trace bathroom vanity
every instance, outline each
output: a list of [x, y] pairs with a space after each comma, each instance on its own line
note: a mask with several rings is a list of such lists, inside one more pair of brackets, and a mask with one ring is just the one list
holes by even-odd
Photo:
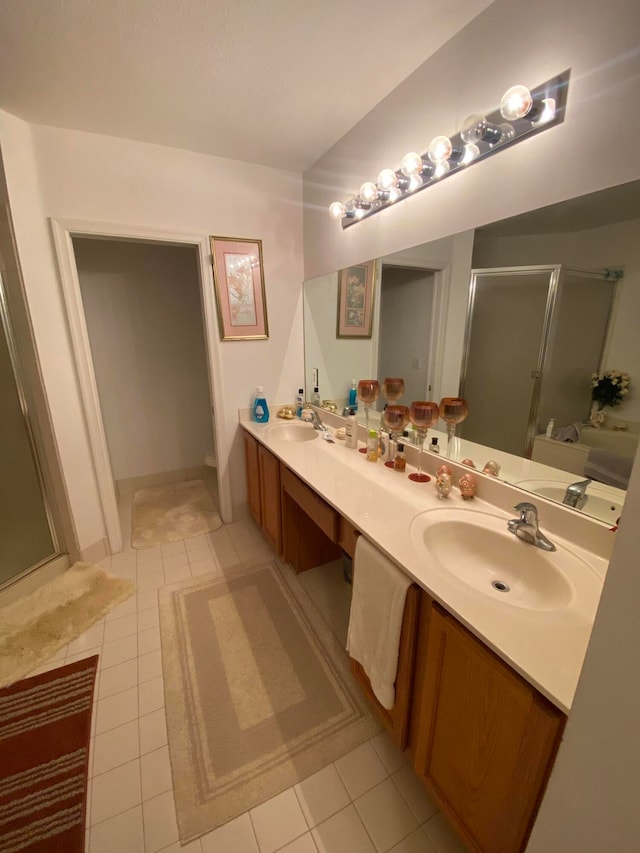
[[[308, 423], [261, 425], [243, 421], [250, 511], [277, 552], [299, 572], [328, 561], [344, 551], [353, 556], [357, 534], [363, 534], [412, 578], [403, 621], [394, 709], [387, 711], [376, 702], [365, 673], [354, 661], [351, 669], [399, 747], [411, 751], [414, 769], [468, 847], [484, 853], [509, 853], [524, 849], [550, 773], [579, 676], [606, 569], [612, 534], [601, 524], [543, 500], [538, 501], [542, 529], [559, 547], [554, 557], [506, 532], [508, 509], [524, 497], [516, 488], [479, 475], [478, 498], [463, 503], [457, 488], [446, 501], [438, 501], [433, 484], [415, 483], [339, 442], [327, 444]], [[511, 579], [513, 599], [486, 583], [495, 567], [495, 576]], [[426, 464], [434, 468], [442, 461], [435, 457]], [[444, 567], [451, 554], [455, 565], [449, 570]], [[516, 575], [521, 567], [529, 579]]]

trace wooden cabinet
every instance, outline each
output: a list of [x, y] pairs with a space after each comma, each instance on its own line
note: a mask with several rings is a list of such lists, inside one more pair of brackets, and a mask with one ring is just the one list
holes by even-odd
[[283, 551], [284, 559], [291, 564], [297, 573], [331, 561], [340, 557], [341, 551], [337, 543], [340, 517], [338, 513], [311, 488], [287, 468], [283, 466], [282, 479], [283, 534]]
[[259, 444], [255, 438], [244, 430], [245, 459], [246, 467], [247, 497], [248, 505], [251, 513], [258, 524], [262, 524], [260, 489], [259, 454]]
[[409, 739], [409, 729], [413, 682], [417, 627], [421, 593], [416, 585], [412, 584], [407, 591], [400, 641], [395, 688], [395, 702], [392, 709], [386, 709], [379, 702], [372, 689], [368, 676], [359, 662], [350, 658], [351, 671], [363, 690], [377, 714], [388, 730], [392, 740], [402, 752], [407, 748]]
[[248, 503], [250, 511], [256, 521], [261, 527], [265, 536], [278, 554], [282, 554], [282, 525], [281, 502], [280, 461], [258, 442], [255, 438], [245, 431], [244, 436]]
[[414, 768], [471, 850], [487, 853], [513, 853], [524, 850], [555, 756], [566, 717], [437, 604], [433, 604], [427, 616], [426, 663], [423, 684], [412, 729], [415, 739]]

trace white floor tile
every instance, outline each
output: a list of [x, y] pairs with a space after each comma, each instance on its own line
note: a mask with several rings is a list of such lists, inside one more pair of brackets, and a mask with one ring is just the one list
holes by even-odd
[[259, 847], [260, 853], [272, 853], [299, 836], [307, 832], [308, 826], [292, 787], [253, 809], [249, 812]]
[[350, 798], [334, 765], [329, 765], [295, 786], [294, 789], [305, 817], [309, 826], [313, 827], [320, 823], [349, 804]]
[[422, 829], [418, 829], [406, 838], [390, 849], [389, 853], [437, 853], [436, 849], [431, 844]]
[[391, 779], [384, 781], [357, 799], [354, 804], [365, 827], [379, 853], [383, 853], [419, 827], [417, 820]]
[[138, 722], [137, 718], [132, 721], [95, 736], [93, 747], [92, 777], [99, 775], [138, 758], [140, 753], [139, 748], [139, 737]]
[[138, 578], [137, 584], [139, 592], [147, 592], [159, 589], [164, 585], [164, 573], [161, 574], [157, 573], [147, 575], [143, 575]]
[[164, 709], [163, 708], [139, 718], [140, 750], [142, 755], [147, 753], [167, 744], [167, 738], [166, 719]]
[[159, 649], [161, 644], [159, 626], [154, 627], [138, 633], [138, 654], [143, 655], [155, 650]]
[[68, 654], [74, 654], [101, 646], [104, 641], [104, 633], [105, 627], [104, 618], [92, 626], [77, 638], [68, 644], [67, 650]]
[[143, 802], [143, 816], [146, 853], [154, 853], [171, 844], [178, 841], [178, 831], [176, 819], [173, 792], [168, 792]]
[[309, 832], [280, 849], [279, 853], [317, 853], [317, 848], [310, 832]]
[[156, 560], [144, 563], [139, 566], [137, 571], [139, 579], [155, 576], [162, 577], [164, 570], [164, 565], [161, 558]]
[[159, 625], [159, 607], [151, 607], [138, 613], [138, 631], [144, 631], [156, 626]]
[[185, 845], [181, 845], [179, 841], [161, 849], [160, 853], [202, 853], [202, 848], [200, 839], [197, 839]]
[[201, 837], [202, 853], [260, 853], [248, 812]]
[[139, 760], [135, 760], [98, 776], [93, 777], [92, 784], [91, 822], [92, 827], [141, 803], [140, 765]]
[[184, 543], [184, 539], [179, 541], [173, 542], [168, 544], [162, 545], [161, 548], [163, 559], [167, 556], [186, 553], [186, 548]]
[[355, 799], [380, 782], [387, 778], [388, 774], [377, 753], [370, 743], [365, 743], [336, 761], [335, 765], [351, 798]]
[[98, 701], [96, 713], [96, 735], [100, 734], [134, 720], [138, 719], [138, 688], [133, 687]]
[[442, 814], [439, 812], [422, 826], [422, 828], [431, 844], [438, 853], [469, 853], [467, 848], [451, 828]]
[[104, 699], [130, 688], [137, 686], [138, 680], [138, 661], [132, 660], [101, 670], [97, 695], [99, 699]]
[[319, 853], [376, 853], [375, 848], [353, 805], [350, 805], [330, 818], [311, 830], [312, 835]]
[[121, 639], [136, 634], [138, 630], [137, 613], [136, 612], [111, 620], [105, 624], [104, 633], [104, 642], [106, 643]]
[[401, 752], [391, 739], [387, 732], [382, 732], [370, 741], [388, 773], [392, 774], [410, 762], [410, 757], [407, 751]]
[[407, 765], [399, 771], [392, 775], [392, 779], [418, 821], [420, 825], [436, 814], [438, 808], [416, 775], [411, 765]]
[[142, 794], [143, 802], [173, 789], [171, 770], [168, 747], [166, 746], [141, 756], [141, 772]]
[[131, 595], [129, 598], [114, 607], [105, 617], [105, 622], [108, 622], [136, 612], [137, 607], [136, 604], [136, 595]]
[[164, 707], [165, 702], [163, 676], [139, 684], [138, 689], [139, 710], [140, 716], [143, 716]]
[[180, 553], [169, 555], [163, 555], [163, 562], [165, 573], [169, 570], [176, 569], [184, 566], [188, 566], [189, 560], [186, 550], [182, 550]]
[[158, 607], [158, 597], [157, 590], [142, 591], [138, 590], [137, 599], [137, 608], [139, 612], [151, 607]]
[[141, 683], [162, 676], [162, 658], [160, 649], [140, 656], [137, 662], [139, 683]]
[[91, 831], [90, 846], [91, 853], [114, 853], [119, 850], [123, 853], [145, 853], [142, 814], [142, 806], [138, 806], [105, 821], [93, 827]]
[[196, 577], [215, 572], [217, 569], [217, 565], [212, 557], [206, 557], [206, 558], [194, 561], [190, 563], [192, 577]]
[[138, 640], [136, 635], [135, 635], [104, 644], [102, 651], [101, 659], [103, 668], [110, 667], [128, 660], [137, 658], [138, 652]]
[[170, 585], [192, 578], [190, 565], [187, 563], [181, 566], [169, 569], [165, 568], [165, 580], [167, 585]]

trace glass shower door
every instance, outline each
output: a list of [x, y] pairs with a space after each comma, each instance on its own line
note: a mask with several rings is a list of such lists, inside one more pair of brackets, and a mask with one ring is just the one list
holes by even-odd
[[0, 587], [8, 581], [56, 556], [58, 551], [44, 495], [43, 486], [29, 424], [25, 401], [21, 388], [18, 367], [13, 346], [6, 303], [0, 278], [0, 514]]

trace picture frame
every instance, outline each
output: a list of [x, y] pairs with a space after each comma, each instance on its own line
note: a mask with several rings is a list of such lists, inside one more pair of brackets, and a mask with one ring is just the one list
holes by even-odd
[[373, 304], [375, 272], [375, 259], [365, 263], [352, 265], [339, 272], [337, 338], [371, 338], [372, 334]]
[[269, 339], [268, 328], [265, 283], [262, 254], [262, 241], [257, 239], [210, 236], [215, 294], [221, 340], [228, 341]]

